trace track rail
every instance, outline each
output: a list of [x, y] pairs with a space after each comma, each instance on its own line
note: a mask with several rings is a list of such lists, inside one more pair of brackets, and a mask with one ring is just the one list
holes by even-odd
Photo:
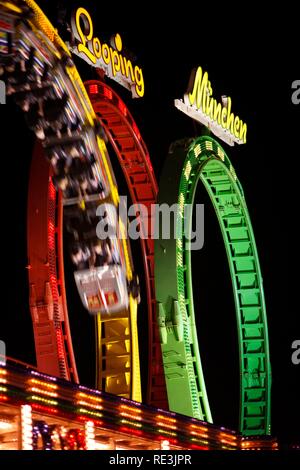
[[39, 143], [35, 148], [32, 161], [29, 185], [27, 221], [28, 270], [30, 290], [30, 308], [32, 317], [38, 370], [67, 379], [78, 383], [78, 378], [69, 325], [65, 291], [63, 259], [62, 224], [62, 209], [61, 198], [52, 184], [50, 167], [43, 155], [43, 149]]
[[[136, 124], [126, 105], [111, 87], [99, 80], [85, 82], [86, 88], [96, 113], [100, 119], [100, 121], [117, 156], [126, 180], [132, 201], [139, 209], [143, 204], [147, 209], [147, 216], [140, 209], [141, 233], [148, 227], [148, 234], [153, 228], [153, 222], [150, 209], [152, 204], [156, 202], [158, 187], [151, 163], [149, 153]], [[168, 408], [164, 376], [156, 315], [155, 285], [154, 278], [154, 240], [150, 237], [140, 237], [143, 259], [147, 294], [148, 314], [148, 343], [149, 365], [147, 395], [147, 403], [164, 409]], [[105, 341], [109, 339], [102, 337]]]
[[[196, 139], [177, 142], [172, 146], [162, 174], [159, 192], [159, 203], [178, 204], [176, 216], [176, 227], [169, 240], [163, 239], [160, 226], [160, 239], [155, 241], [155, 280], [161, 344], [170, 410], [210, 422], [212, 418], [205, 386], [199, 351], [193, 302], [193, 287], [191, 271], [191, 253], [186, 244], [188, 240], [186, 234], [191, 233], [192, 216], [186, 217], [184, 211], [185, 204], [193, 204], [198, 181], [201, 181], [209, 195], [218, 219], [226, 250], [230, 269], [235, 303], [238, 332], [240, 361], [240, 431], [245, 435], [261, 435], [270, 433], [270, 404], [271, 370], [269, 356], [268, 333], [262, 278], [253, 231], [242, 188], [234, 169], [222, 147], [212, 138], [205, 136]], [[184, 400], [177, 399], [184, 396]]]

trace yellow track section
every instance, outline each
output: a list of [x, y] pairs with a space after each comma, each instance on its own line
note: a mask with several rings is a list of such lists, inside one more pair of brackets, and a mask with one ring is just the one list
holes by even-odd
[[[99, 314], [96, 319], [97, 350], [97, 385], [108, 392], [130, 398], [136, 401], [141, 401], [140, 369], [137, 324], [137, 302], [130, 294], [129, 309], [120, 313], [116, 319], [110, 320], [103, 320]], [[71, 57], [70, 51], [48, 19], [34, 0], [23, 0], [34, 13], [34, 17], [30, 21], [33, 30], [37, 29], [42, 31], [58, 49]], [[86, 116], [87, 124], [94, 126], [94, 122], [97, 118], [83, 83], [75, 66], [67, 66], [66, 71], [79, 97]], [[97, 136], [97, 140], [110, 186], [112, 203], [117, 207], [119, 200], [118, 190], [115, 184], [108, 159], [108, 154], [104, 140]], [[126, 266], [127, 279], [132, 280], [132, 267], [127, 240], [121, 236]], [[13, 13], [23, 13], [20, 9], [11, 2], [0, 1], [0, 3]], [[120, 234], [124, 234], [124, 228], [121, 222]]]

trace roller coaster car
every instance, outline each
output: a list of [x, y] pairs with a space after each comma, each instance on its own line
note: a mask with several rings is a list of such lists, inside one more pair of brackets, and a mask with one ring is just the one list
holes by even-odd
[[[90, 193], [99, 193], [102, 198], [106, 198], [109, 194], [109, 183], [103, 162], [95, 137], [94, 130], [92, 127], [85, 127], [81, 133], [75, 131], [71, 134], [64, 134], [59, 137], [55, 136], [53, 137], [47, 136], [43, 144], [44, 147], [49, 155], [56, 153], [60, 158], [63, 157], [63, 153], [68, 153], [69, 155], [76, 154], [80, 155], [81, 159], [85, 159], [86, 162], [90, 164], [90, 177], [89, 179], [92, 187], [94, 188]], [[101, 183], [101, 188], [97, 188], [97, 184], [95, 182]], [[73, 199], [70, 203], [74, 203]]]
[[92, 315], [100, 314], [107, 315], [112, 315], [128, 308], [129, 298], [126, 286], [126, 278], [122, 266], [113, 264], [115, 265], [108, 265], [88, 270], [76, 271], [74, 275], [78, 291], [84, 306]]
[[34, 33], [23, 24], [19, 28], [18, 37], [19, 35], [19, 50], [21, 58], [22, 59], [27, 61], [30, 57], [32, 49], [34, 52], [34, 69], [38, 76], [44, 76], [45, 65], [52, 67], [56, 65], [56, 61], [59, 59], [60, 55], [57, 49], [49, 39], [49, 38], [40, 31], [36, 30]]
[[[7, 82], [7, 93], [15, 96], [17, 102], [27, 114], [27, 121], [29, 126], [43, 143], [48, 159], [53, 166], [54, 174], [53, 182], [62, 190], [64, 197], [64, 205], [70, 204], [70, 191], [72, 204], [78, 203], [82, 210], [86, 210], [86, 205], [108, 197], [112, 192], [112, 201], [117, 205], [115, 193], [113, 188], [116, 184], [112, 171], [108, 171], [110, 164], [106, 149], [102, 140], [105, 136], [98, 120], [94, 118], [91, 106], [87, 103], [84, 88], [77, 76], [72, 60], [65, 52], [58, 48], [40, 31], [27, 22], [29, 11], [23, 16], [23, 7], [16, 14], [9, 17], [0, 16], [0, 61], [4, 65], [0, 70]], [[139, 295], [139, 288], [135, 278], [128, 274], [128, 257], [131, 248], [126, 249], [125, 242], [117, 238], [101, 240], [95, 239], [94, 227], [91, 232], [89, 226], [70, 228], [77, 243], [72, 254], [72, 260], [77, 267], [74, 276], [81, 299], [86, 309], [92, 314], [100, 313], [108, 316], [117, 315], [128, 309], [129, 297], [137, 299]], [[118, 225], [110, 206], [105, 204], [102, 218], [107, 218], [108, 225], [114, 227]], [[6, 5], [9, 11], [10, 2], [0, 2]]]
[[[97, 237], [96, 232], [95, 206], [89, 208], [87, 205], [87, 211], [82, 212], [82, 216], [79, 220], [72, 208], [68, 207], [66, 211], [69, 232], [77, 233], [79, 240], [71, 244], [72, 259], [77, 268], [74, 274], [77, 287], [84, 306], [91, 314], [95, 314], [99, 313], [109, 315], [120, 313], [123, 310], [128, 308], [129, 299], [129, 295], [139, 303], [140, 297], [140, 293], [138, 277], [134, 273], [129, 281], [127, 275], [127, 269], [124, 248], [125, 241], [117, 237], [107, 238], [102, 240]], [[113, 228], [116, 222], [114, 212], [111, 205], [103, 203], [102, 207], [103, 221]]]

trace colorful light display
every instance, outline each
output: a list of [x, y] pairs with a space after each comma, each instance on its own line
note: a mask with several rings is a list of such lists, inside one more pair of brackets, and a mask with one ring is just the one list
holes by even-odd
[[[136, 403], [110, 397], [82, 387], [68, 385], [57, 379], [31, 371], [9, 369], [0, 369], [0, 401], [13, 406], [20, 406], [21, 426], [21, 448], [25, 450], [91, 450], [96, 448], [96, 430], [111, 429], [140, 439], [153, 440], [162, 450], [177, 447], [191, 449], [231, 449], [256, 447], [256, 440], [241, 443], [240, 435], [202, 423], [198, 420], [211, 421], [195, 331], [189, 329], [188, 316], [194, 320], [194, 314], [187, 305], [183, 287], [188, 278], [189, 299], [192, 303], [191, 275], [188, 262], [184, 267], [184, 241], [178, 240], [175, 247], [176, 257], [175, 277], [181, 291], [173, 305], [175, 313], [169, 318], [159, 294], [157, 294], [162, 348], [164, 352], [170, 409], [196, 417], [194, 421], [166, 411], [141, 407]], [[268, 434], [270, 430], [270, 373], [267, 330], [263, 292], [260, 279], [260, 271], [252, 229], [237, 176], [224, 151], [213, 139], [206, 138], [193, 144], [178, 180], [178, 201], [181, 219], [188, 197], [187, 185], [192, 183], [195, 190], [197, 182], [191, 180], [196, 169], [211, 196], [219, 218], [223, 221], [222, 232], [230, 252], [229, 260], [236, 297], [243, 379], [241, 387], [241, 431], [245, 434]], [[62, 306], [66, 303], [63, 282], [61, 223], [55, 220], [57, 212], [62, 220], [62, 209], [51, 179], [44, 205], [48, 217], [46, 255], [49, 264], [43, 302], [36, 302], [35, 283], [31, 283], [31, 308], [35, 331], [38, 357], [43, 363], [40, 369], [47, 370], [48, 365], [39, 342], [37, 324], [44, 324], [45, 316], [52, 349], [49, 354], [56, 363], [51, 363], [52, 372], [63, 378], [78, 381], [66, 312]], [[133, 144], [135, 150], [117, 152], [122, 164], [126, 161], [136, 171], [124, 173], [130, 184], [133, 200], [152, 202], [156, 199], [157, 187], [148, 153], [128, 108], [109, 87], [99, 82], [89, 82], [87, 93], [74, 66], [67, 66], [67, 75], [84, 110], [87, 125], [95, 126], [96, 116], [104, 119], [103, 127], [108, 131], [111, 144], [117, 148], [118, 137], [104, 115], [108, 100], [116, 109], [116, 116], [121, 119], [122, 135], [120, 139], [124, 141], [124, 127], [126, 143]], [[120, 316], [117, 329], [106, 323], [98, 316], [96, 323], [98, 338], [98, 385], [113, 393], [141, 400], [136, 303], [131, 297], [129, 311]], [[120, 35], [115, 35], [113, 47], [102, 43], [93, 34], [92, 19], [85, 9], [79, 8], [73, 19], [73, 31], [78, 42], [78, 52], [85, 55], [96, 66], [102, 65], [114, 77], [121, 75], [140, 98], [144, 93], [144, 83], [141, 69], [122, 57], [122, 41]], [[230, 133], [230, 137], [226, 140], [218, 127], [220, 137], [229, 142], [246, 142], [247, 125], [231, 112], [231, 98], [221, 105], [212, 96], [212, 89], [207, 75], [199, 68], [185, 103], [208, 116], [212, 130], [216, 124]], [[45, 16], [32, 0], [25, 0], [34, 13], [32, 24], [51, 40], [56, 58], [61, 58], [62, 51], [69, 55], [69, 51]], [[146, 241], [143, 248], [145, 269], [148, 284], [149, 325], [155, 324], [153, 243]], [[178, 364], [178, 370], [186, 364], [186, 374], [181, 374], [181, 390], [174, 388], [168, 369], [170, 356], [178, 344], [178, 352], [185, 360]], [[112, 200], [117, 206], [118, 194], [103, 139], [97, 135], [97, 142], [111, 189]], [[123, 354], [114, 348], [116, 331], [122, 340]], [[131, 279], [132, 269], [129, 253], [125, 250], [127, 270]], [[51, 421], [55, 419], [65, 419], [72, 424], [68, 428]], [[20, 15], [23, 11], [6, 2], [4, 7]], [[240, 223], [228, 222], [232, 215], [231, 210], [241, 219]], [[162, 379], [158, 402], [164, 399], [164, 383]], [[120, 357], [118, 365], [122, 379], [116, 377], [116, 356]], [[182, 390], [187, 398], [182, 409], [179, 403]], [[160, 353], [156, 353], [155, 369], [160, 369]], [[155, 333], [151, 329], [149, 345], [153, 347]], [[2, 429], [10, 426], [10, 420], [0, 422]], [[194, 348], [194, 358], [190, 346], [191, 335]], [[215, 188], [221, 198], [214, 199]], [[244, 251], [240, 244], [247, 244], [248, 250]], [[59, 251], [58, 264], [55, 251]], [[49, 172], [43, 175], [49, 180]], [[150, 380], [156, 375], [149, 373]], [[119, 387], [121, 381], [126, 389]], [[160, 283], [159, 274], [155, 282]], [[99, 94], [103, 96], [99, 104]]]
[[33, 437], [32, 416], [32, 409], [30, 405], [25, 404], [21, 406], [21, 424], [22, 446], [22, 450], [30, 450], [34, 449], [32, 444], [33, 440], [32, 435]]
[[203, 71], [201, 67], [192, 71], [187, 92], [184, 96], [184, 100], [175, 100], [175, 106], [184, 113], [208, 127], [215, 135], [230, 145], [246, 143], [247, 126], [239, 117], [234, 115], [232, 111], [232, 102], [230, 97], [222, 96], [222, 102], [218, 103], [216, 99], [212, 97], [213, 90], [210, 82], [208, 78], [208, 73]]
[[[1, 376], [6, 376], [6, 387], [2, 392], [5, 397], [0, 403], [0, 434], [14, 427], [16, 436], [20, 435], [22, 440], [18, 443], [17, 437], [12, 443], [0, 443], [0, 448], [14, 448], [18, 446], [24, 450], [84, 450], [121, 448], [170, 450], [175, 449], [225, 449], [229, 450], [255, 448], [276, 448], [276, 441], [272, 439], [252, 438], [247, 440], [235, 432], [167, 411], [153, 408], [129, 400], [48, 376], [10, 362], [7, 366], [0, 367]], [[2, 417], [2, 410], [5, 410], [6, 419]], [[20, 421], [20, 434], [17, 428]], [[19, 422], [18, 417], [19, 412], [21, 417]], [[55, 393], [55, 400], [51, 397]], [[11, 418], [6, 417], [11, 413]]]
[[72, 16], [71, 23], [73, 34], [77, 42], [76, 48], [71, 46], [71, 50], [85, 60], [91, 65], [104, 71], [106, 75], [120, 84], [132, 92], [133, 97], [139, 98], [144, 96], [144, 82], [142, 69], [138, 65], [133, 65], [131, 61], [122, 55], [122, 40], [120, 34], [116, 34], [111, 40], [109, 44], [100, 41], [98, 37], [94, 37], [94, 29], [92, 19], [88, 11], [84, 8], [80, 6]]

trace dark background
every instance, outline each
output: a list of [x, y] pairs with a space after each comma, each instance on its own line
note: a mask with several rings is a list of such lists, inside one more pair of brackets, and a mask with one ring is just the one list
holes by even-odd
[[[233, 112], [248, 124], [247, 144], [231, 148], [224, 145], [244, 189], [257, 243], [263, 276], [268, 317], [273, 378], [272, 401], [272, 431], [285, 444], [300, 441], [299, 366], [291, 363], [291, 343], [300, 337], [298, 295], [298, 178], [300, 104], [296, 106], [291, 103], [291, 82], [299, 78], [299, 51], [293, 37], [294, 27], [291, 15], [287, 32], [283, 33], [284, 18], [276, 20], [261, 16], [261, 12], [244, 9], [239, 18], [229, 21], [231, 12], [212, 11], [212, 6], [192, 8], [187, 4], [164, 15], [153, 7], [142, 14], [137, 7], [125, 5], [121, 7], [108, 3], [104, 5], [97, 2], [74, 1], [61, 3], [87, 7], [94, 20], [95, 35], [105, 42], [115, 31], [121, 34], [124, 46], [136, 55], [138, 64], [144, 69], [145, 97], [134, 101], [127, 91], [110, 82], [127, 104], [148, 147], [155, 172], [158, 178], [171, 141], [198, 134], [192, 120], [174, 108], [173, 99], [183, 97], [191, 69], [200, 65], [208, 72], [216, 99], [225, 94], [232, 96]], [[235, 315], [229, 270], [218, 224], [205, 192], [200, 187], [197, 193], [197, 202], [205, 202], [205, 246], [199, 253], [193, 254], [193, 276], [199, 340], [210, 402], [215, 422], [237, 429], [238, 417], [239, 373]], [[3, 260], [3, 273], [2, 279], [3, 297], [1, 339], [6, 342], [8, 355], [35, 364], [32, 329], [28, 301], [26, 238], [27, 194], [33, 135], [27, 130], [22, 112], [10, 101], [0, 108], [2, 144], [1, 156]], [[66, 255], [67, 290], [73, 340], [81, 382], [90, 385], [94, 383], [94, 340], [93, 321], [81, 306], [73, 281], [71, 262]], [[143, 389], [148, 365], [146, 359], [147, 314], [146, 305], [142, 302], [139, 314], [139, 323]], [[56, 26], [63, 16], [56, 7], [59, 2], [39, 1], [40, 5]], [[116, 157], [111, 154], [121, 195], [127, 191]], [[84, 79], [96, 78], [95, 72], [78, 59], [74, 59]], [[133, 249], [135, 262], [142, 280], [143, 275], [139, 245], [135, 242]]]

